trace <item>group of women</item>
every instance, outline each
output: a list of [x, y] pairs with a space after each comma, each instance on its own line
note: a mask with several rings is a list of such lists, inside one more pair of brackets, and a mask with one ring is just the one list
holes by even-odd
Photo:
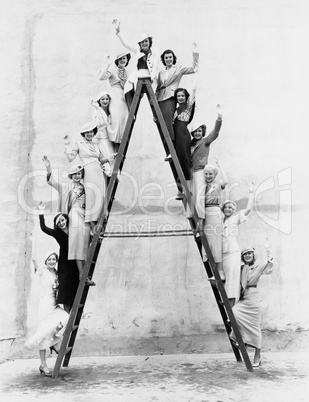
[[[70, 183], [60, 183], [54, 175], [48, 157], [44, 155], [43, 159], [47, 172], [47, 183], [59, 192], [59, 210], [54, 219], [54, 228], [46, 227], [44, 216], [45, 205], [41, 202], [38, 207], [40, 211], [40, 227], [44, 233], [55, 238], [59, 246], [59, 253], [49, 252], [46, 257], [44, 267], [36, 271], [40, 276], [42, 284], [42, 294], [39, 306], [40, 314], [40, 324], [35, 334], [26, 342], [27, 346], [37, 345], [40, 352], [41, 364], [39, 370], [42, 375], [52, 376], [46, 364], [46, 348], [57, 351], [54, 345], [58, 343], [64, 330], [83, 270], [90, 239], [96, 228], [96, 224], [103, 205], [107, 181], [112, 172], [115, 158], [121, 142], [137, 82], [139, 77], [150, 77], [167, 130], [173, 143], [199, 218], [199, 224], [205, 232], [218, 269], [225, 281], [226, 291], [242, 331], [241, 318], [246, 315], [245, 301], [257, 298], [255, 290], [258, 278], [270, 264], [255, 264], [255, 258], [247, 257], [254, 251], [251, 247], [240, 253], [236, 238], [236, 234], [232, 235], [231, 227], [240, 225], [245, 220], [251, 209], [253, 198], [253, 186], [249, 187], [250, 196], [247, 208], [237, 213], [235, 202], [228, 200], [223, 203], [222, 212], [222, 191], [227, 184], [227, 178], [218, 158], [215, 166], [208, 164], [210, 144], [218, 137], [222, 123], [222, 111], [220, 105], [216, 106], [217, 118], [214, 129], [206, 137], [206, 124], [194, 121], [190, 132], [188, 126], [193, 120], [195, 109], [196, 78], [191, 94], [184, 88], [179, 87], [183, 75], [197, 73], [199, 54], [195, 42], [192, 49], [193, 58], [191, 67], [178, 66], [176, 54], [171, 49], [167, 49], [160, 55], [154, 47], [152, 37], [146, 33], [141, 35], [136, 45], [128, 43], [120, 30], [120, 21], [113, 19], [112, 24], [121, 43], [129, 52], [123, 50], [117, 53], [113, 64], [110, 56], [106, 56], [106, 62], [99, 74], [99, 80], [109, 80], [110, 91], [102, 91], [90, 102], [93, 107], [92, 121], [85, 124], [80, 130], [81, 140], [73, 142], [67, 134], [64, 138], [64, 152], [69, 162], [79, 157], [82, 163], [70, 167], [68, 176]], [[260, 349], [260, 340], [253, 342], [251, 337], [252, 325], [255, 319], [255, 337], [259, 338], [258, 308], [256, 313], [251, 326], [242, 330], [250, 333], [248, 338], [243, 334], [246, 343]], [[129, 75], [126, 68], [131, 59], [131, 53], [136, 54], [136, 69]], [[176, 199], [184, 199], [183, 187], [178, 183], [179, 192]], [[95, 283], [88, 278], [86, 284], [94, 287]], [[256, 352], [255, 363], [260, 360], [260, 353]], [[163, 70], [159, 71], [160, 58], [164, 66]], [[241, 271], [241, 255], [243, 260], [244, 267]], [[217, 175], [220, 170], [221, 179], [217, 179]], [[171, 162], [170, 154], [165, 159]]]

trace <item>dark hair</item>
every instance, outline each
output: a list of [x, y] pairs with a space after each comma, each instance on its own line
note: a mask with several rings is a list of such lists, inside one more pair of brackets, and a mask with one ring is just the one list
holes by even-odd
[[67, 222], [67, 227], [69, 223], [69, 218], [67, 214], [65, 213], [58, 213], [54, 218], [53, 223], [54, 221], [54, 229], [56, 229], [60, 230], [56, 224], [57, 217], [58, 218], [61, 214], [64, 218], [65, 216], [65, 218]]
[[152, 37], [148, 37], [139, 42], [138, 43], [140, 47], [140, 51], [142, 51], [140, 43], [146, 39], [149, 39], [149, 50], [152, 46], [152, 42], [153, 44]]
[[177, 60], [177, 58], [175, 54], [172, 50], [168, 49], [166, 50], [162, 53], [160, 57], [161, 57], [161, 60], [164, 66], [166, 66], [165, 59], [164, 61], [164, 56], [167, 54], [172, 54], [173, 56], [173, 64], [176, 64]]
[[206, 133], [206, 128], [207, 128], [205, 124], [203, 124], [201, 125], [195, 129], [195, 130], [191, 132], [191, 135], [194, 139], [194, 134], [197, 130], [197, 129], [201, 127], [202, 129], [202, 137], [205, 137]]
[[[94, 135], [96, 135], [98, 130], [96, 126], [95, 128], [94, 128], [91, 130], [89, 130], [94, 132]], [[84, 137], [85, 135], [85, 133], [79, 133]]]
[[127, 62], [125, 66], [126, 67], [128, 65], [131, 58], [131, 54], [129, 53], [127, 54], [126, 54], [123, 56], [115, 60], [115, 63], [118, 68], [119, 61], [122, 57], [127, 56]]
[[58, 254], [56, 252], [52, 252], [45, 260], [44, 262], [46, 266], [47, 264], [47, 260], [53, 255], [55, 255], [56, 260], [58, 263], [59, 258]]
[[187, 102], [190, 95], [186, 89], [184, 88], [177, 88], [174, 93], [174, 98], [176, 101], [177, 103], [177, 94], [180, 92], [184, 92], [186, 100], [186, 102]]
[[[106, 95], [108, 97], [109, 101], [109, 103], [107, 107], [107, 116], [110, 116], [111, 115], [109, 107], [110, 106], [111, 98], [111, 97], [107, 92]], [[102, 109], [104, 110], [102, 106], [100, 104], [100, 100], [97, 100], [97, 102]], [[103, 94], [102, 96], [104, 96]]]

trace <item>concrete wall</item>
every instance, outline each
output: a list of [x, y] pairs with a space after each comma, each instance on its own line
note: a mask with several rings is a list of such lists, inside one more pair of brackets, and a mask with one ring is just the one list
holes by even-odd
[[[134, 42], [141, 32], [147, 31], [154, 36], [154, 46], [161, 50], [173, 48], [180, 64], [191, 64], [190, 45], [195, 40], [201, 49], [196, 118], [205, 121], [209, 130], [215, 122], [214, 106], [220, 101], [224, 111], [224, 124], [220, 137], [212, 147], [210, 160], [219, 155], [230, 179], [229, 198], [235, 199], [240, 208], [246, 205], [248, 181], [252, 180], [259, 185], [255, 209], [241, 229], [240, 244], [251, 242], [261, 251], [266, 235], [270, 238], [276, 262], [274, 274], [262, 279], [260, 287], [263, 303], [264, 344], [267, 349], [308, 347], [307, 283], [309, 278], [305, 251], [308, 243], [308, 173], [305, 168], [308, 118], [305, 96], [308, 92], [307, 20], [308, 5], [305, 1], [208, 0], [134, 1], [132, 5], [119, 1], [20, 1], [1, 0], [1, 95], [0, 99], [2, 180], [0, 186], [2, 196], [0, 245], [3, 252], [1, 271], [0, 352], [2, 357], [24, 355], [23, 340], [35, 327], [39, 287], [33, 272], [33, 258], [41, 265], [44, 253], [57, 245], [39, 230], [37, 217], [33, 208], [40, 200], [45, 201], [52, 213], [56, 212], [56, 194], [46, 185], [42, 157], [46, 153], [63, 178], [69, 166], [63, 153], [62, 139], [65, 133], [78, 139], [78, 127], [90, 118], [92, 97], [107, 85], [96, 79], [107, 54], [113, 55], [121, 48], [110, 21], [115, 17], [121, 20], [123, 33]], [[135, 354], [228, 351], [229, 344], [193, 239], [182, 237], [163, 239], [107, 239], [103, 244], [94, 278], [98, 285], [90, 291], [76, 345], [76, 354]], [[133, 135], [110, 222], [111, 230], [142, 230], [188, 227], [181, 204], [174, 200], [175, 188], [168, 164], [163, 162], [164, 154], [146, 99], [143, 99]], [[183, 78], [183, 87], [192, 88], [192, 76]], [[46, 219], [51, 225], [53, 214]]]

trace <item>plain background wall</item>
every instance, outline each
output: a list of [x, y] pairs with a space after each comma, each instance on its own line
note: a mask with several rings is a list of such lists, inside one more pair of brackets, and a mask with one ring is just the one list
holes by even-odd
[[[63, 153], [63, 135], [68, 134], [78, 140], [78, 128], [91, 118], [90, 100], [109, 85], [96, 79], [107, 54], [114, 56], [121, 48], [111, 22], [114, 17], [120, 19], [123, 34], [134, 43], [141, 32], [153, 34], [155, 48], [161, 50], [173, 48], [181, 65], [191, 65], [191, 43], [196, 40], [200, 51], [200, 59], [196, 119], [204, 121], [210, 132], [215, 120], [215, 104], [222, 103], [224, 123], [219, 139], [212, 145], [210, 161], [218, 154], [230, 180], [229, 198], [236, 200], [240, 209], [246, 206], [248, 184], [251, 179], [259, 186], [255, 209], [241, 229], [239, 244], [251, 242], [262, 252], [266, 235], [270, 239], [276, 262], [274, 274], [262, 279], [260, 288], [263, 301], [263, 323], [266, 346], [270, 349], [307, 346], [308, 315], [306, 311], [308, 274], [306, 250], [308, 242], [307, 132], [309, 116], [307, 112], [308, 74], [308, 6], [306, 1], [255, 1], [251, 0], [193, 1], [136, 1], [132, 4], [120, 1], [14, 1], [1, 0], [0, 34], [1, 74], [0, 120], [2, 129], [0, 153], [2, 162], [0, 243], [2, 252], [0, 291], [1, 296], [0, 333], [2, 356], [6, 356], [15, 339], [15, 350], [21, 350], [24, 337], [35, 328], [39, 285], [33, 273], [33, 258], [40, 264], [46, 251], [57, 246], [40, 231], [33, 207], [42, 199], [55, 214], [57, 196], [46, 184], [42, 156], [46, 154], [62, 178], [70, 167]], [[163, 239], [104, 240], [95, 277], [98, 286], [90, 291], [78, 337], [77, 350], [91, 354], [214, 351], [230, 349], [193, 237]], [[187, 224], [181, 205], [174, 200], [176, 190], [168, 164], [163, 162], [164, 154], [147, 101], [143, 99], [138, 116], [110, 222], [111, 229], [138, 230], [186, 228]], [[183, 78], [182, 85], [191, 90], [193, 76]], [[51, 225], [53, 215], [46, 218]], [[130, 71], [135, 67], [131, 60]]]

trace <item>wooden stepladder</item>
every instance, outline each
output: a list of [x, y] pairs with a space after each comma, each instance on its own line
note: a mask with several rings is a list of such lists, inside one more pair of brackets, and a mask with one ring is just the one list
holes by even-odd
[[170, 166], [176, 183], [181, 185], [184, 192], [184, 206], [191, 209], [192, 217], [189, 222], [202, 259], [205, 250], [208, 260], [203, 262], [208, 278], [212, 278], [210, 283], [228, 335], [232, 328], [237, 340], [237, 345], [229, 339], [237, 361], [244, 361], [248, 370], [252, 371], [252, 365], [231, 308], [219, 273], [217, 269], [207, 240], [203, 229], [198, 226], [198, 216], [192, 201], [192, 197], [189, 190], [166, 126], [160, 109], [151, 85], [150, 77], [138, 79], [136, 90], [130, 110], [123, 136], [114, 166], [113, 172], [108, 185], [104, 204], [98, 219], [97, 228], [88, 251], [87, 259], [65, 331], [53, 373], [53, 378], [58, 376], [62, 362], [64, 367], [68, 366], [89, 289], [86, 285], [87, 277], [92, 278], [102, 242], [106, 233], [106, 228], [118, 185], [120, 175], [122, 170], [131, 136], [142, 96], [146, 93], [166, 154], [171, 154]]

